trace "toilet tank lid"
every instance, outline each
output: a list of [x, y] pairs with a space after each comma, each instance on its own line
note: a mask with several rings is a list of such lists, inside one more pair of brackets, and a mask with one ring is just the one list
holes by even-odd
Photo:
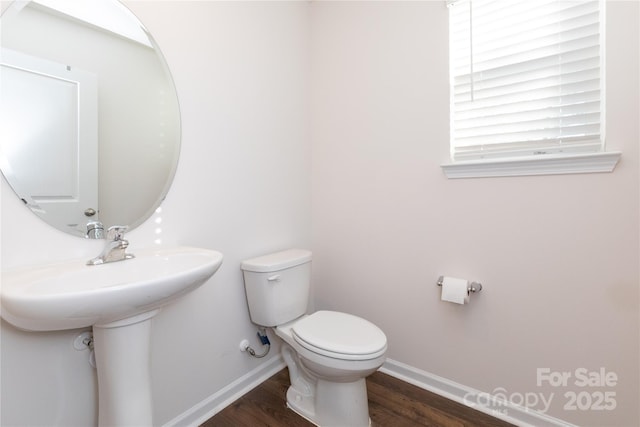
[[241, 269], [245, 271], [258, 272], [273, 272], [303, 264], [311, 261], [312, 255], [310, 251], [302, 249], [290, 249], [274, 253], [261, 256], [246, 260], [241, 263]]

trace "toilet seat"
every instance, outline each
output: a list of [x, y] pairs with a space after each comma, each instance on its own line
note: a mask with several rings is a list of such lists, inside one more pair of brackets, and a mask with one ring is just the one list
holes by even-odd
[[362, 318], [345, 313], [330, 311], [318, 311], [294, 323], [291, 329], [294, 340], [303, 347], [312, 352], [337, 359], [350, 360], [366, 360], [375, 358], [385, 353], [387, 346], [387, 340], [385, 335], [376, 325]]

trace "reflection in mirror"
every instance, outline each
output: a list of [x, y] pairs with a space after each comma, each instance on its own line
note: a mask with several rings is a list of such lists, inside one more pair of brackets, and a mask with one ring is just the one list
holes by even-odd
[[29, 2], [14, 2], [1, 17], [0, 96], [0, 168], [12, 188], [29, 209], [56, 228], [82, 237], [103, 238], [101, 230], [113, 225], [128, 225], [130, 229], [140, 224], [151, 215], [165, 196], [176, 169], [179, 151], [180, 121], [177, 97], [169, 71], [158, 49], [142, 25], [131, 12], [115, 0], [36, 0]]

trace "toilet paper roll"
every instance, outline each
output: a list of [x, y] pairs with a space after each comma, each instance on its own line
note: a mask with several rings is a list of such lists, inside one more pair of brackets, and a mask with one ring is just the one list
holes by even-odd
[[442, 287], [441, 300], [455, 303], [460, 304], [464, 304], [469, 302], [468, 281], [463, 279], [456, 278], [450, 277], [444, 277]]

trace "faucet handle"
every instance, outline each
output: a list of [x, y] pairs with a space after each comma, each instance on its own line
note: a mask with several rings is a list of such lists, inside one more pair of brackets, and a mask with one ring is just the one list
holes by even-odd
[[107, 235], [107, 240], [114, 241], [119, 241], [124, 240], [124, 233], [128, 230], [129, 226], [120, 226], [116, 225], [108, 228]]

